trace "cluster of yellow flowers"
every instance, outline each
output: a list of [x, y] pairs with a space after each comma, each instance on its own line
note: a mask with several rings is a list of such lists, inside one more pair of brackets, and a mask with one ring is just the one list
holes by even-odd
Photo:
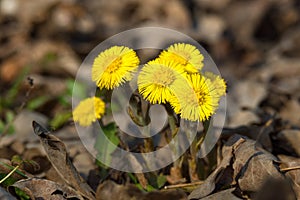
[[[159, 56], [154, 60], [150, 61], [144, 65], [139, 74], [137, 83], [139, 92], [144, 98], [153, 104], [170, 103], [176, 114], [180, 114], [181, 118], [193, 121], [204, 121], [214, 114], [218, 106], [221, 96], [225, 95], [226, 89], [226, 82], [219, 76], [210, 72], [202, 72], [204, 57], [196, 47], [192, 45], [183, 43], [176, 43], [161, 52]], [[138, 68], [140, 61], [135, 51], [127, 47], [121, 46], [114, 46], [102, 52], [95, 58], [92, 70], [92, 79], [100, 89], [106, 88], [110, 90], [121, 85], [123, 83], [132, 79]], [[88, 126], [93, 122], [102, 117], [105, 111], [105, 104], [99, 97], [93, 97], [82, 101], [75, 109], [73, 113], [74, 120], [83, 126]]]

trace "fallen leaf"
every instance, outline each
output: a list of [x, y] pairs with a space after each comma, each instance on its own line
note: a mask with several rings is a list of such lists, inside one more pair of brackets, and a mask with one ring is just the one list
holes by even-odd
[[282, 200], [280, 199], [289, 200], [296, 200], [296, 197], [291, 184], [288, 179], [280, 179], [268, 178], [264, 183], [259, 191], [256, 193], [252, 199], [257, 200]]
[[[233, 157], [233, 152], [235, 148], [243, 142], [244, 142], [244, 139], [236, 137], [234, 137], [225, 144], [222, 150], [222, 152], [223, 158], [221, 162], [217, 167], [202, 184], [193, 191], [192, 192], [188, 197], [190, 199], [200, 199], [207, 196], [212, 193], [215, 189], [218, 181], [222, 175], [222, 174], [226, 174], [225, 171], [232, 171], [231, 166], [230, 167]], [[232, 182], [232, 179], [230, 180], [227, 182]]]
[[231, 189], [227, 189], [216, 193], [203, 198], [200, 200], [221, 200], [219, 199], [226, 200], [239, 200], [242, 198], [239, 198], [232, 193], [235, 189], [236, 188], [229, 188]]
[[181, 190], [156, 191], [150, 192], [147, 193], [140, 190], [135, 186], [131, 184], [127, 185], [119, 185], [115, 183], [112, 181], [105, 181], [105, 182], [99, 185], [97, 189], [96, 195], [96, 199], [99, 200], [105, 200], [109, 199], [118, 200], [130, 200], [134, 199], [145, 200], [161, 199], [168, 200], [183, 200], [187, 199], [186, 194]]
[[19, 181], [8, 187], [9, 191], [9, 192], [15, 196], [17, 196], [16, 191], [15, 193], [15, 188], [18, 188], [24, 191], [32, 200], [37, 199], [48, 199], [63, 200], [68, 199], [81, 200], [85, 199], [80, 195], [79, 195], [77, 191], [70, 187], [64, 185], [60, 185], [54, 182], [47, 180], [43, 179], [31, 178], [30, 179], [22, 180]]
[[260, 190], [265, 181], [269, 178], [282, 179], [283, 175], [279, 171], [277, 167], [274, 163], [277, 159], [277, 158], [265, 150], [255, 141], [239, 135], [232, 135], [224, 145], [222, 151], [223, 158], [221, 162], [206, 180], [196, 189], [189, 195], [189, 199], [200, 199], [205, 197], [224, 188], [233, 187], [231, 186], [236, 185], [244, 192], [256, 192]]
[[45, 129], [40, 125], [33, 120], [33, 127], [35, 134], [39, 136], [41, 142], [46, 152], [48, 158], [52, 165], [67, 184], [71, 186], [75, 189], [79, 191], [82, 195], [90, 199], [94, 199], [94, 192], [86, 182], [82, 178], [77, 171], [70, 160], [69, 156], [68, 156], [66, 148], [63, 142], [58, 139], [58, 138], [51, 134]]
[[234, 151], [234, 155], [235, 159], [233, 164], [234, 174], [234, 178], [237, 182], [241, 190], [244, 191], [254, 192], [260, 190], [261, 186], [263, 185], [264, 181], [271, 177], [277, 179], [283, 178], [283, 175], [279, 171], [278, 167], [273, 162], [279, 160], [270, 153], [263, 149], [260, 144], [253, 140], [245, 138], [245, 141], [239, 145], [237, 149]]
[[[300, 199], [300, 169], [295, 169], [291, 170], [287, 170], [285, 174], [288, 178], [289, 176], [293, 184], [293, 188], [295, 193], [296, 193], [297, 199]], [[286, 169], [291, 169], [295, 167], [300, 167], [300, 159], [295, 157], [283, 155], [278, 155], [278, 157], [281, 161], [280, 168], [281, 170]]]
[[[49, 161], [46, 156], [42, 154], [40, 150], [37, 148], [29, 148], [31, 149], [26, 149], [26, 150], [23, 154], [23, 159], [27, 161], [23, 163], [24, 170], [32, 174], [38, 174], [44, 172], [45, 172], [50, 169], [51, 166]], [[34, 166], [32, 163], [32, 161], [36, 163]], [[37, 167], [33, 167], [36, 165], [37, 165]]]

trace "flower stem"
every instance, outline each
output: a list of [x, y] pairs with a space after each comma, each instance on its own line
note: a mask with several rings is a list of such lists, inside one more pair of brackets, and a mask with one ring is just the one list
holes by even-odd
[[190, 151], [191, 157], [190, 157], [188, 162], [189, 164], [189, 173], [191, 181], [195, 181], [199, 180], [199, 177], [197, 171], [197, 152], [203, 142], [206, 135], [207, 134], [211, 119], [209, 119], [207, 120], [202, 122], [203, 124], [203, 134], [199, 139], [195, 138], [192, 143], [190, 147]]
[[177, 120], [171, 107], [170, 104], [164, 104], [166, 110], [168, 115], [168, 120], [170, 128], [172, 135], [173, 138], [177, 133], [178, 129], [177, 123]]
[[[168, 115], [168, 121], [171, 132], [171, 133], [173, 140], [177, 140], [179, 138], [175, 137], [177, 133], [178, 129], [177, 123], [177, 119], [174, 114], [174, 112], [170, 104], [164, 104], [166, 110]], [[174, 166], [174, 168], [179, 168], [177, 169], [181, 170], [182, 162], [182, 158], [177, 158], [179, 159], [173, 159], [175, 160], [173, 164]], [[175, 153], [174, 157], [176, 158], [178, 153], [180, 152], [180, 146], [178, 145], [176, 146], [171, 146], [171, 147]], [[178, 144], [178, 141], [174, 141], [174, 144]]]

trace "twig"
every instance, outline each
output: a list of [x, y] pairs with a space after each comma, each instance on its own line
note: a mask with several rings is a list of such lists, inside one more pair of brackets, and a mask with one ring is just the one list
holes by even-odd
[[0, 184], [3, 182], [13, 174], [20, 166], [18, 165], [9, 173], [1, 180], [0, 179]]
[[300, 169], [300, 166], [296, 166], [292, 167], [282, 168], [279, 170], [282, 172], [287, 172], [288, 171]]
[[203, 181], [196, 181], [198, 182], [189, 183], [177, 184], [175, 185], [165, 186], [164, 189], [172, 189], [181, 188], [194, 186], [203, 184]]

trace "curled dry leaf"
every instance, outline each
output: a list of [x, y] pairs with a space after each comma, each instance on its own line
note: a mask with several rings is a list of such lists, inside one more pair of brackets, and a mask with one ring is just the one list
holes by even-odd
[[94, 192], [86, 182], [82, 178], [77, 171], [70, 160], [69, 156], [68, 156], [66, 148], [63, 142], [53, 135], [51, 134], [45, 129], [33, 120], [33, 125], [34, 131], [39, 137], [42, 144], [46, 152], [48, 158], [52, 165], [58, 173], [64, 180], [67, 184], [71, 186], [78, 191], [85, 197], [89, 199], [94, 199]]
[[277, 159], [273, 155], [266, 151], [255, 141], [239, 135], [234, 135], [224, 144], [222, 151], [223, 158], [221, 162], [217, 167], [205, 181], [196, 189], [189, 195], [189, 199], [200, 199], [206, 197], [211, 194], [225, 187], [232, 187], [236, 185], [240, 189], [244, 192], [255, 192], [259, 191], [264, 183], [264, 181], [271, 177], [275, 179], [282, 179], [283, 175], [279, 171], [274, 163]]
[[30, 179], [22, 180], [19, 181], [10, 186], [9, 187], [9, 192], [15, 196], [17, 196], [14, 188], [18, 188], [24, 191], [32, 200], [39, 199], [49, 199], [62, 200], [69, 199], [80, 200], [84, 200], [84, 198], [76, 191], [72, 188], [68, 186], [62, 185], [60, 185], [54, 182], [47, 180], [43, 179], [31, 178]]
[[248, 139], [244, 139], [244, 142], [240, 144], [234, 152], [235, 160], [233, 164], [234, 174], [234, 178], [238, 183], [239, 186], [242, 191], [253, 192], [260, 190], [261, 186], [263, 185], [264, 181], [271, 177], [278, 179], [283, 178], [283, 175], [279, 171], [278, 167], [274, 163], [274, 161], [277, 161], [277, 158], [270, 153], [263, 149], [256, 141]]

